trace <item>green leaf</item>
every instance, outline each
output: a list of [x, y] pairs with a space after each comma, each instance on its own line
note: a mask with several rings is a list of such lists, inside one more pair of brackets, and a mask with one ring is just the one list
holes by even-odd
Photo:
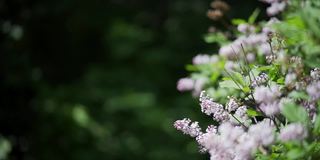
[[222, 46], [222, 45], [226, 45], [224, 44], [228, 43], [228, 40], [224, 34], [220, 32], [216, 32], [218, 33], [210, 33], [205, 35], [204, 39], [206, 43], [217, 43]]
[[267, 71], [273, 68], [274, 67], [270, 65], [268, 66], [264, 66], [258, 67], [258, 70], [263, 71]]
[[244, 87], [245, 86], [246, 86], [244, 78], [242, 74], [238, 72], [231, 71], [229, 72], [232, 77], [230, 77], [234, 79], [232, 80], [234, 80], [239, 84]]
[[282, 77], [278, 79], [277, 78], [277, 83], [280, 84], [284, 84], [285, 83], [285, 79], [286, 78]]
[[302, 149], [298, 148], [292, 148], [294, 149], [290, 149], [287, 154], [288, 159], [292, 159], [293, 160], [302, 158], [304, 154], [304, 151]]
[[254, 117], [259, 116], [262, 114], [253, 109], [247, 109], [247, 112], [246, 112], [249, 117]]
[[191, 64], [187, 64], [189, 65], [185, 65], [187, 66], [185, 67], [187, 71], [194, 72], [194, 71], [198, 71], [198, 68], [195, 66]]
[[307, 125], [309, 121], [308, 122], [309, 118], [308, 114], [304, 108], [293, 103], [286, 103], [282, 110], [282, 114], [286, 117], [288, 121], [293, 122], [300, 122]]
[[243, 92], [248, 93], [250, 93], [251, 90], [250, 87], [246, 86], [242, 88]]
[[231, 22], [233, 25], [239, 25], [245, 23], [247, 23], [246, 20], [242, 19], [232, 19]]
[[305, 92], [297, 91], [293, 91], [287, 96], [296, 100], [304, 99], [305, 100], [309, 99], [309, 97]]
[[257, 18], [260, 12], [260, 11], [258, 8], [254, 10], [254, 11], [249, 18], [248, 21], [250, 24], [253, 24]]
[[313, 129], [314, 133], [319, 134], [320, 134], [320, 115], [317, 115], [317, 117], [314, 124], [314, 131]]
[[219, 83], [219, 85], [220, 87], [225, 88], [231, 88], [240, 89], [237, 85], [233, 80], [225, 80]]

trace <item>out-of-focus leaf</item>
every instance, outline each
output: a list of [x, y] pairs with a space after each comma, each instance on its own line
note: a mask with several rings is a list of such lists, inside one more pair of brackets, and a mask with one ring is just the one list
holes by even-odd
[[294, 149], [290, 149], [287, 154], [288, 159], [293, 160], [299, 159], [303, 157], [304, 153], [304, 151], [302, 149], [298, 148], [292, 148]]
[[253, 13], [251, 15], [248, 20], [248, 23], [253, 24], [257, 18], [260, 12], [261, 11], [257, 8], [258, 9], [255, 9]]
[[204, 39], [206, 43], [217, 43], [222, 46], [222, 45], [226, 45], [224, 44], [228, 43], [228, 40], [224, 34], [220, 32], [216, 32], [218, 33], [210, 33], [206, 35], [205, 35]]
[[245, 23], [247, 23], [246, 20], [242, 19], [232, 19], [231, 23], [234, 25], [239, 25]]
[[304, 124], [307, 125], [309, 121], [309, 117], [308, 114], [304, 108], [293, 103], [286, 103], [282, 110], [282, 114], [289, 120], [287, 121], [294, 122], [299, 122]]
[[225, 88], [231, 88], [240, 89], [237, 85], [233, 80], [225, 80], [219, 83], [219, 85], [220, 87]]
[[298, 91], [294, 91], [290, 93], [289, 93], [288, 97], [292, 98], [297, 100], [302, 99], [306, 100], [310, 98], [309, 97], [305, 92]]

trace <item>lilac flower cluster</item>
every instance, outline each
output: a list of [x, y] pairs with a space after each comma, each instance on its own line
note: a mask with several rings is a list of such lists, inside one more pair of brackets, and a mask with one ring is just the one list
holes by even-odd
[[[303, 141], [303, 144], [313, 138], [317, 128], [315, 125], [320, 122], [317, 107], [320, 97], [320, 69], [316, 68], [310, 71], [310, 75], [306, 75], [305, 69], [309, 66], [304, 66], [304, 61], [298, 56], [292, 56], [288, 55], [290, 48], [286, 47], [280, 34], [276, 34], [272, 24], [281, 23], [277, 18], [272, 18], [266, 23], [257, 24], [247, 23], [242, 23], [237, 26], [236, 36], [235, 40], [221, 47], [217, 56], [212, 56], [204, 54], [199, 54], [193, 58], [193, 66], [203, 69], [202, 74], [208, 79], [204, 79], [197, 74], [192, 76], [193, 79], [184, 78], [179, 80], [177, 87], [180, 91], [192, 90], [195, 96], [200, 94], [199, 102], [200, 101], [201, 112], [213, 118], [215, 125], [208, 126], [205, 132], [202, 132], [198, 122], [192, 122], [187, 118], [179, 120], [174, 123], [175, 128], [190, 136], [195, 138], [200, 147], [200, 151], [209, 153], [211, 160], [252, 160], [256, 154], [273, 155], [273, 146], [294, 141]], [[260, 0], [271, 5], [267, 10], [268, 15], [273, 16], [284, 10], [290, 2], [286, 0]], [[213, 79], [222, 80], [227, 83], [221, 83], [221, 88], [214, 86], [209, 87]], [[262, 65], [256, 63], [265, 57], [267, 63]], [[228, 86], [230, 80], [234, 81], [237, 86], [232, 85]], [[288, 110], [292, 107], [300, 107], [297, 111], [293, 110]], [[206, 89], [214, 98], [211, 97], [202, 89]], [[214, 71], [215, 64], [219, 64], [219, 68]], [[219, 70], [225, 67], [226, 73]], [[310, 117], [298, 117], [306, 114]], [[225, 75], [225, 79], [220, 77]], [[220, 99], [215, 96], [220, 95]]]
[[278, 14], [284, 10], [287, 4], [286, 4], [285, 0], [259, 0], [261, 1], [269, 4], [272, 5], [268, 7], [267, 10], [267, 14], [270, 16], [274, 16]]
[[[255, 31], [257, 30], [253, 25], [245, 23], [239, 24], [237, 28], [239, 32], [243, 34], [235, 39], [234, 41], [226, 45], [222, 46], [219, 50], [219, 55], [226, 58], [228, 60], [225, 65], [226, 70], [234, 70], [235, 68], [239, 68], [234, 61], [238, 60], [236, 59], [244, 58], [250, 63], [254, 62], [258, 54], [259, 55], [270, 56], [272, 52], [272, 51], [268, 42], [270, 33], [273, 33], [272, 25], [279, 22], [279, 20], [275, 18], [271, 18], [265, 25], [262, 29], [262, 31], [258, 33]], [[245, 51], [246, 55], [241, 55], [242, 51]]]
[[201, 111], [207, 115], [212, 115], [215, 120], [219, 122], [221, 122], [229, 120], [229, 114], [226, 110], [225, 112], [223, 105], [218, 103], [214, 102], [212, 98], [211, 98], [207, 95], [206, 95], [205, 91], [202, 91], [199, 99], [201, 103], [200, 102], [201, 110]]
[[212, 56], [205, 54], [198, 54], [198, 55], [194, 57], [192, 61], [194, 65], [207, 64], [214, 63], [218, 62], [219, 59], [218, 58], [216, 55], [212, 55]]
[[281, 94], [281, 93], [278, 86], [277, 85], [273, 85], [269, 87], [263, 86], [256, 87], [254, 91], [253, 96], [255, 100], [259, 105], [259, 109], [261, 109], [265, 114], [269, 116], [278, 114], [280, 111], [279, 102]]
[[307, 129], [301, 124], [297, 123], [293, 123], [291, 124], [290, 124], [280, 130], [279, 139], [282, 141], [300, 140], [302, 140], [307, 137], [308, 133], [307, 134]]
[[267, 146], [273, 143], [275, 139], [274, 133], [273, 133], [275, 129], [273, 125], [267, 119], [257, 124], [253, 125], [246, 131], [243, 127], [234, 125], [228, 122], [223, 122], [219, 127], [217, 131], [216, 126], [213, 131], [208, 131], [197, 137], [197, 141], [203, 149], [201, 149], [210, 153], [211, 159], [232, 160], [236, 159], [247, 160], [251, 159], [255, 151], [260, 147]]
[[259, 76], [255, 77], [253, 81], [251, 83], [251, 87], [254, 88], [264, 84], [268, 82], [269, 78], [267, 74], [265, 73], [261, 73]]
[[191, 136], [192, 137], [196, 137], [200, 135], [201, 133], [202, 135], [201, 129], [198, 123], [199, 122], [191, 122], [191, 120], [187, 118], [185, 118], [181, 120], [177, 120], [174, 124], [174, 127], [178, 130], [182, 131], [183, 133]]
[[177, 90], [181, 92], [189, 91], [193, 91], [193, 95], [195, 96], [199, 96], [199, 95], [202, 90], [204, 86], [207, 82], [207, 79], [205, 78], [192, 79], [192, 78], [185, 77], [178, 80], [177, 85]]

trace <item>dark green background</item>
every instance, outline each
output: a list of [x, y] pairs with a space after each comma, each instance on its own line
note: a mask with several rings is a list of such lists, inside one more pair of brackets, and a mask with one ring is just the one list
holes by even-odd
[[[211, 119], [200, 113], [197, 100], [193, 99], [189, 93], [179, 93], [176, 89], [176, 81], [181, 77], [188, 76], [183, 67], [198, 53], [215, 53], [218, 46], [204, 43], [203, 36], [207, 31], [208, 27], [215, 24], [205, 16], [211, 0], [114, 0], [110, 1], [96, 0], [89, 1], [81, 0], [0, 0], [0, 24], [7, 22], [20, 25], [23, 29], [23, 36], [17, 40], [13, 39], [9, 34], [1, 32], [0, 41], [0, 75], [1, 85], [0, 108], [0, 134], [10, 140], [13, 148], [8, 158], [15, 160], [21, 159], [34, 160], [95, 160], [108, 159], [112, 160], [133, 159], [168, 160], [191, 159], [207, 159], [207, 155], [202, 155], [197, 152], [197, 145], [192, 139], [181, 134], [172, 127], [173, 120], [185, 117], [208, 123]], [[232, 7], [229, 17], [244, 18], [249, 16], [260, 3], [254, 0], [234, 0], [229, 2]]]

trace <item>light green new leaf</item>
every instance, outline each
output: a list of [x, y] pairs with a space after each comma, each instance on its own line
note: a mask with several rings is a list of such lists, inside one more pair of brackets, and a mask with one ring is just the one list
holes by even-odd
[[282, 114], [286, 117], [288, 121], [293, 122], [300, 122], [306, 125], [307, 125], [309, 121], [309, 117], [308, 114], [304, 108], [293, 103], [286, 103], [282, 110]]
[[240, 89], [237, 85], [233, 80], [225, 80], [221, 82], [220, 81], [219, 86], [222, 88], [231, 88]]

